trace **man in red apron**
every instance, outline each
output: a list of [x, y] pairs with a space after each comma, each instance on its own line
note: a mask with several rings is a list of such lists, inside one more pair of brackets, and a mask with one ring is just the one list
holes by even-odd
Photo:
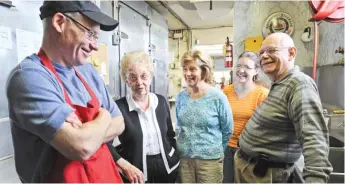
[[96, 5], [89, 1], [45, 1], [40, 9], [40, 17], [43, 22], [44, 33], [42, 45], [39, 52], [26, 58], [10, 73], [7, 83], [7, 93], [15, 157], [16, 170], [22, 182], [28, 182], [103, 183], [122, 183], [121, 178], [106, 144], [124, 131], [123, 119], [121, 113], [111, 97], [103, 81], [100, 76], [90, 63], [85, 62], [93, 50], [97, 50], [97, 41], [101, 30], [106, 31], [114, 30], [119, 22], [102, 13]]

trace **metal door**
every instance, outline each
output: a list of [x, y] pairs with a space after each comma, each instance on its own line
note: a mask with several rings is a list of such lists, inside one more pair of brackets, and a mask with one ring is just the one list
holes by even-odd
[[[121, 5], [120, 8], [119, 27], [119, 31], [120, 31], [128, 35], [128, 39], [121, 39], [120, 46], [120, 58], [122, 59], [125, 53], [135, 51], [142, 51], [148, 53], [149, 39], [149, 28], [146, 18], [136, 12], [125, 5]], [[119, 89], [121, 97], [122, 97], [129, 93], [129, 89], [122, 79], [119, 85], [120, 89]]]
[[157, 24], [153, 23], [152, 22], [150, 29], [151, 47], [150, 45], [151, 55], [155, 68], [155, 75], [151, 85], [151, 90], [155, 93], [160, 94], [167, 98], [168, 94], [168, 86], [169, 82], [168, 77], [168, 29]]

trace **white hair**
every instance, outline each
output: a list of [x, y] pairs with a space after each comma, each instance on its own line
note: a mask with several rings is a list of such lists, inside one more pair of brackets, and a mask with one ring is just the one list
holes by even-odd
[[144, 52], [140, 52], [136, 51], [137, 52], [132, 52], [126, 53], [123, 57], [121, 61], [121, 66], [120, 71], [122, 79], [125, 80], [126, 78], [126, 74], [128, 69], [134, 65], [139, 64], [144, 68], [146, 68], [151, 74], [152, 77], [154, 74], [154, 67], [150, 56]]

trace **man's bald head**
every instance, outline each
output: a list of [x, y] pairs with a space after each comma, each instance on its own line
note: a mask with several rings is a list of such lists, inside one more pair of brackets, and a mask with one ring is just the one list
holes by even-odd
[[293, 39], [287, 34], [285, 33], [273, 33], [264, 39], [263, 44], [266, 42], [270, 44], [274, 44], [278, 47], [295, 47]]

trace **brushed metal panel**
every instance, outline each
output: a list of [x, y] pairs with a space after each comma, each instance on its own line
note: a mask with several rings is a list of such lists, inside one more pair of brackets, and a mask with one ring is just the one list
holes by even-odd
[[[134, 11], [126, 6], [122, 5], [121, 4], [120, 13], [119, 23], [120, 28], [119, 28], [121, 32], [123, 32], [128, 35], [128, 39], [122, 39], [120, 45], [120, 58], [122, 58], [124, 54], [129, 52], [136, 51], [140, 51], [147, 52], [148, 54], [149, 36], [149, 28], [147, 24], [147, 20], [139, 14]], [[129, 89], [128, 88], [124, 82], [121, 82], [121, 89], [120, 94], [122, 97], [129, 93]]]
[[321, 100], [323, 104], [327, 104], [329, 105], [336, 106], [339, 108], [344, 109], [344, 66], [339, 65], [335, 66], [325, 65], [326, 66], [322, 66], [318, 67], [318, 78], [317, 82]]
[[43, 32], [42, 28], [42, 24], [39, 15], [39, 8], [43, 2], [39, 0], [37, 1], [21, 1], [20, 3], [16, 3], [16, 7], [11, 9], [0, 5], [0, 10], [1, 14], [0, 19], [0, 26], [3, 26], [11, 28], [12, 38], [12, 49], [0, 49], [0, 85], [0, 118], [7, 117], [8, 115], [8, 105], [6, 95], [6, 81], [10, 72], [18, 63], [17, 59], [16, 38], [16, 29], [19, 29], [33, 32], [41, 34]]
[[15, 152], [14, 151], [13, 146], [11, 133], [10, 122], [8, 118], [4, 120], [6, 121], [0, 121], [0, 159], [11, 155]]
[[168, 55], [168, 32], [167, 28], [154, 23], [152, 23], [150, 28], [151, 40], [152, 47], [151, 48], [152, 51], [151, 54], [154, 63], [155, 69], [155, 75], [152, 86], [153, 88], [153, 92], [163, 95], [167, 100], [168, 92], [168, 86], [169, 82], [168, 75], [168, 64], [169, 60]]

